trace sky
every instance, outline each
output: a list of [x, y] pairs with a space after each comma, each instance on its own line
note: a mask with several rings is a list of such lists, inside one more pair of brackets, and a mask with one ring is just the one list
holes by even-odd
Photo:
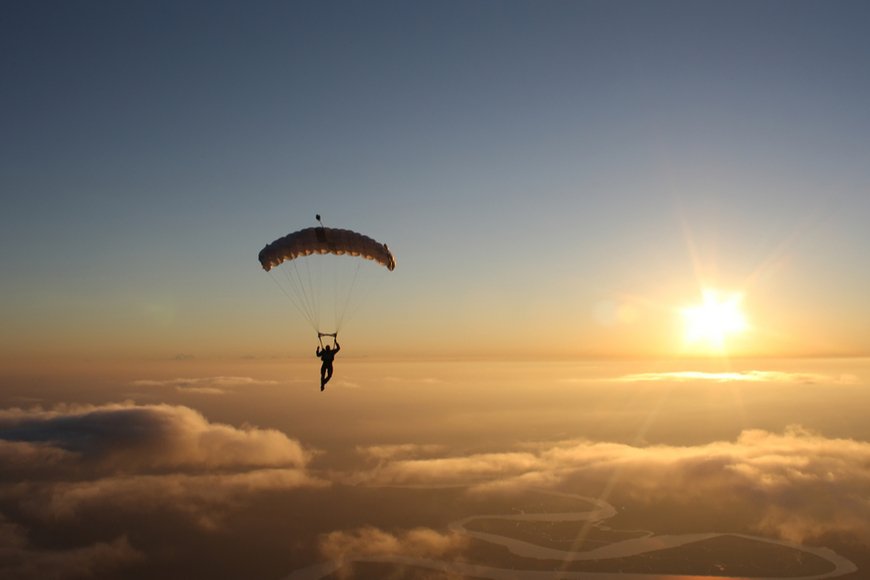
[[5, 5], [2, 30], [0, 264], [3, 268], [0, 343], [8, 358], [33, 360], [41, 357], [308, 356], [312, 331], [262, 271], [254, 256], [267, 242], [312, 224], [318, 212], [329, 226], [352, 228], [389, 244], [398, 264], [346, 330], [346, 346], [361, 356], [616, 357], [676, 355], [682, 350], [680, 309], [699, 300], [704, 286], [740, 293], [753, 332], [732, 344], [732, 354], [806, 356], [866, 354], [870, 340], [869, 280], [864, 263], [868, 209], [868, 50], [864, 3], [556, 2], [310, 2], [245, 4], [232, 2], [36, 2]]
[[[420, 2], [38, 1], [3, 3], [0, 15], [0, 577], [14, 579], [284, 579], [528, 580], [556, 576], [573, 580], [862, 579], [870, 567], [870, 304], [870, 271], [866, 267], [870, 210], [870, 5], [864, 2], [548, 1], [493, 0]], [[396, 270], [358, 259], [317, 255], [264, 270], [257, 258], [264, 245], [316, 223], [318, 213], [328, 228], [347, 228], [389, 245]], [[303, 273], [327, 311], [343, 303], [342, 283], [352, 290], [344, 325], [311, 325], [293, 303], [308, 297], [285, 284]], [[334, 377], [318, 390], [317, 329], [341, 332]]]

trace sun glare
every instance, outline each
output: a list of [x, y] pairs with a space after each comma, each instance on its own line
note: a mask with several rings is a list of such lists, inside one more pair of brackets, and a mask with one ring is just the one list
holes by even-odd
[[687, 343], [695, 345], [702, 345], [719, 350], [723, 350], [727, 336], [744, 332], [748, 326], [741, 308], [743, 295], [736, 293], [725, 296], [714, 290], [707, 289], [703, 291], [703, 300], [701, 304], [682, 310], [685, 326], [685, 339]]

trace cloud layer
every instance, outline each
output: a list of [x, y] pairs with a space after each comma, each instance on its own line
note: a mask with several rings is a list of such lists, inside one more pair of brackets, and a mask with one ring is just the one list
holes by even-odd
[[164, 379], [157, 380], [143, 379], [134, 381], [130, 384], [139, 387], [171, 387], [180, 392], [207, 394], [223, 394], [238, 387], [268, 385], [277, 384], [277, 381], [271, 380], [256, 379], [251, 377], [233, 376], [214, 376], [210, 377], [199, 377]]
[[[328, 485], [308, 472], [307, 465], [312, 453], [277, 430], [212, 423], [195, 410], [183, 406], [125, 404], [63, 406], [50, 409], [0, 409], [0, 547], [0, 571], [4, 577], [79, 577], [137, 561], [142, 555], [124, 537], [113, 537], [77, 548], [58, 551], [33, 548], [25, 541], [27, 529], [21, 522], [47, 529], [57, 525], [76, 525], [83, 518], [111, 513], [123, 521], [129, 516], [149, 517], [153, 512], [170, 513], [204, 530], [220, 529], [226, 514], [262, 493]], [[8, 519], [14, 512], [18, 521]]]
[[662, 372], [629, 374], [615, 379], [616, 382], [685, 382], [698, 381], [721, 382], [760, 382], [806, 384], [822, 384], [855, 385], [860, 384], [860, 380], [857, 376], [850, 374], [828, 375], [816, 373], [797, 373], [778, 371], [766, 371], [752, 370], [748, 371], [716, 372], [692, 371]]
[[756, 529], [790, 541], [801, 542], [833, 531], [852, 534], [870, 544], [870, 499], [865, 491], [870, 488], [870, 443], [846, 439], [832, 439], [794, 427], [780, 434], [759, 430], [746, 430], [734, 441], [723, 441], [694, 446], [657, 446], [641, 447], [618, 443], [570, 441], [525, 446], [519, 450], [454, 457], [422, 458], [400, 458], [380, 462], [361, 477], [369, 483], [381, 485], [470, 484], [478, 491], [519, 488], [530, 486], [557, 486], [578, 477], [586, 481], [619, 481], [620, 491], [639, 502], [676, 501], [700, 501], [711, 498], [757, 508]]

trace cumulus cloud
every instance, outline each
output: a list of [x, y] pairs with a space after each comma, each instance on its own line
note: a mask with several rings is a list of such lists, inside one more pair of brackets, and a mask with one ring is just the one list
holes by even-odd
[[227, 513], [234, 508], [238, 508], [247, 500], [262, 492], [291, 490], [295, 488], [323, 486], [327, 483], [311, 477], [300, 469], [258, 469], [239, 473], [200, 474], [194, 475], [186, 474], [115, 476], [95, 480], [57, 483], [50, 485], [33, 485], [19, 488], [18, 504], [23, 511], [44, 521], [72, 520], [87, 510], [110, 510], [120, 514], [162, 508], [185, 514], [191, 522], [204, 529], [215, 530], [220, 528]]
[[[0, 410], [0, 439], [6, 442], [6, 456], [0, 447], [0, 459], [14, 460], [10, 454], [18, 454], [14, 465], [4, 461], [4, 466], [14, 467], [33, 463], [22, 460], [25, 454], [55, 455], [57, 460], [69, 459], [69, 453], [74, 453], [90, 467], [108, 471], [142, 471], [173, 468], [201, 469], [278, 466], [304, 467], [310, 455], [299, 443], [276, 430], [249, 427], [241, 428], [210, 422], [200, 413], [187, 407], [167, 405], [138, 405], [127, 402], [107, 405], [62, 406], [51, 410], [17, 408]], [[10, 446], [8, 442], [29, 443], [30, 447]]]
[[320, 552], [327, 559], [337, 561], [368, 557], [397, 556], [424, 558], [440, 558], [459, 551], [466, 547], [469, 541], [467, 537], [456, 532], [441, 533], [429, 528], [416, 528], [394, 534], [372, 527], [365, 527], [350, 531], [335, 531], [321, 536], [319, 543]]
[[827, 438], [794, 426], [781, 434], [758, 430], [746, 430], [735, 441], [722, 441], [696, 446], [636, 446], [609, 442], [563, 441], [549, 445], [526, 446], [523, 450], [454, 457], [398, 459], [383, 462], [365, 474], [366, 480], [377, 484], [443, 484], [470, 485], [477, 491], [535, 486], [557, 486], [579, 475], [585, 480], [610, 481], [618, 472], [621, 491], [641, 502], [701, 500], [716, 497], [753, 506], [759, 515], [755, 524], [759, 529], [791, 541], [800, 542], [834, 531], [853, 533], [870, 544], [870, 499], [865, 491], [870, 488], [870, 442]]
[[722, 382], [760, 382], [806, 384], [823, 384], [854, 385], [860, 383], [860, 379], [854, 375], [848, 374], [830, 375], [815, 373], [795, 373], [779, 371], [768, 371], [752, 370], [750, 371], [716, 372], [688, 371], [630, 374], [614, 379], [618, 382], [682, 382], [699, 381]]
[[471, 456], [422, 459], [403, 459], [390, 462], [376, 472], [376, 480], [396, 484], [416, 484], [420, 483], [443, 484], [478, 482], [510, 475], [516, 475], [541, 469], [543, 466], [539, 457], [527, 452], [506, 452], [499, 453], [476, 454]]
[[37, 443], [0, 440], [0, 464], [3, 468], [0, 472], [0, 481], [17, 480], [24, 478], [47, 477], [54, 473], [62, 466], [68, 467], [74, 464], [77, 458], [76, 454], [46, 443]]
[[260, 492], [326, 485], [308, 473], [306, 466], [312, 453], [279, 431], [246, 426], [241, 428], [208, 421], [202, 414], [185, 406], [159, 405], [137, 405], [129, 402], [103, 405], [62, 406], [52, 409], [0, 409], [0, 480], [14, 482], [0, 489], [0, 499], [15, 502], [23, 511], [46, 520], [70, 518], [87, 509], [116, 509], [145, 511], [159, 507], [189, 514], [194, 522], [205, 527], [216, 527], [228, 509]]
[[138, 387], [171, 387], [181, 392], [204, 394], [225, 394], [228, 390], [238, 387], [278, 384], [276, 381], [237, 376], [215, 376], [211, 377], [178, 378], [154, 380], [150, 379], [134, 380], [131, 384]]
[[110, 572], [120, 567], [140, 561], [144, 557], [140, 552], [131, 547], [126, 537], [120, 537], [111, 542], [99, 542], [88, 546], [64, 550], [54, 550], [36, 549], [29, 544], [24, 529], [0, 516], [0, 576], [11, 579], [26, 580], [39, 580], [50, 578], [57, 580], [94, 577]]

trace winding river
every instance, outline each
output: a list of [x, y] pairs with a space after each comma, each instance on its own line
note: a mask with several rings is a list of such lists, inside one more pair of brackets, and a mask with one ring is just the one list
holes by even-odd
[[473, 520], [483, 518], [510, 521], [560, 522], [587, 521], [594, 524], [614, 516], [617, 512], [611, 504], [597, 498], [546, 491], [547, 494], [587, 501], [595, 507], [591, 510], [580, 512], [534, 513], [471, 516], [452, 522], [449, 526], [450, 530], [483, 541], [504, 547], [517, 556], [545, 560], [557, 560], [565, 563], [578, 561], [618, 559], [686, 545], [723, 536], [735, 537], [787, 547], [820, 557], [833, 565], [833, 569], [823, 574], [784, 577], [708, 576], [655, 573], [630, 573], [507, 569], [461, 562], [450, 562], [416, 557], [394, 556], [363, 556], [319, 563], [293, 572], [284, 580], [318, 580], [353, 562], [376, 562], [406, 565], [477, 578], [499, 580], [670, 580], [816, 580], [838, 577], [858, 570], [854, 563], [828, 548], [806, 546], [786, 541], [735, 533], [703, 533], [668, 535], [653, 535], [620, 541], [590, 550], [569, 551], [546, 547], [496, 534], [469, 530], [466, 525]]

